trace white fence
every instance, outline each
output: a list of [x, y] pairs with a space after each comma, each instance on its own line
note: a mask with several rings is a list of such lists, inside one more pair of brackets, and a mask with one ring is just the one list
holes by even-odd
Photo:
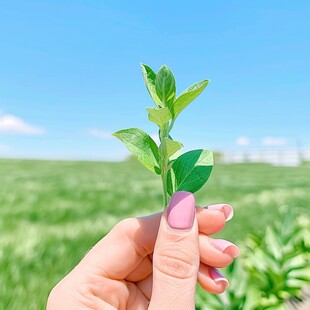
[[221, 156], [220, 161], [226, 163], [243, 163], [248, 162], [255, 163], [269, 163], [274, 165], [283, 166], [296, 166], [300, 165], [304, 161], [310, 161], [310, 148], [305, 148], [301, 149], [269, 150], [255, 150], [233, 151], [227, 151], [221, 152]]

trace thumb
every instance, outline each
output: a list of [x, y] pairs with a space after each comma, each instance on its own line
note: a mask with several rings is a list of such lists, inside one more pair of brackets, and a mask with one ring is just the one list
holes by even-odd
[[154, 251], [153, 258], [153, 286], [149, 309], [153, 310], [156, 309], [166, 310], [170, 309], [187, 310], [195, 309], [195, 294], [200, 260], [198, 242], [198, 226], [196, 218], [195, 201], [193, 194], [186, 192], [177, 192], [172, 198], [169, 206], [162, 216]]

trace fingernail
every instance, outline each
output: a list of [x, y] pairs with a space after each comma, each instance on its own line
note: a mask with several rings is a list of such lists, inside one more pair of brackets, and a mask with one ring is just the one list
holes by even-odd
[[234, 244], [233, 243], [226, 240], [220, 239], [211, 239], [211, 242], [214, 247], [222, 252], [227, 254], [231, 256], [232, 259], [236, 258], [240, 253], [239, 248]]
[[168, 224], [171, 228], [175, 229], [182, 230], [190, 229], [193, 225], [195, 213], [195, 199], [193, 194], [185, 191], [181, 191], [174, 194], [171, 200], [170, 204], [168, 208]]
[[216, 204], [212, 205], [205, 207], [206, 209], [215, 210], [219, 210], [223, 212], [225, 216], [226, 220], [226, 222], [232, 219], [234, 214], [233, 208], [228, 204]]
[[225, 289], [229, 287], [229, 282], [218, 270], [214, 268], [210, 268], [210, 269], [209, 273], [211, 278], [213, 279], [216, 284], [219, 284], [225, 287]]

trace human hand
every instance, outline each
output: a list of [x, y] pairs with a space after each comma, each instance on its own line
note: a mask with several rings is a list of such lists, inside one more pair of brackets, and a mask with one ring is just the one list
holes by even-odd
[[197, 280], [205, 290], [214, 293], [222, 293], [228, 286], [228, 282], [215, 268], [224, 267], [230, 264], [239, 253], [238, 247], [229, 241], [211, 238], [208, 236], [223, 230], [226, 221], [232, 218], [233, 210], [228, 204], [214, 205], [204, 208], [195, 207], [195, 200], [193, 194], [186, 192], [178, 192], [172, 197], [170, 205], [164, 213], [160, 213], [141, 218], [132, 218], [121, 221], [100, 241], [93, 247], [76, 267], [62, 280], [55, 287], [50, 294], [47, 305], [47, 310], [76, 309], [105, 309], [109, 310], [122, 309], [142, 310], [147, 309], [164, 310], [169, 309], [188, 310], [195, 309], [195, 295]]

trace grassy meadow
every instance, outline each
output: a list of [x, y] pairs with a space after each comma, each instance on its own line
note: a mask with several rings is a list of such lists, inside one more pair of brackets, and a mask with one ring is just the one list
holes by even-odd
[[[105, 235], [116, 222], [125, 217], [146, 215], [161, 210], [162, 204], [160, 179], [147, 171], [135, 161], [120, 163], [47, 161], [13, 160], [1, 159], [0, 164], [0, 310], [44, 309], [49, 291], [64, 275], [74, 267], [93, 244]], [[310, 166], [294, 167], [275, 167], [263, 164], [247, 164], [223, 165], [217, 164], [207, 185], [197, 193], [197, 204], [202, 206], [211, 203], [230, 202], [235, 207], [235, 216], [220, 236], [240, 244], [250, 232], [261, 231], [278, 217], [282, 208], [294, 208], [296, 214], [309, 214], [310, 188]]]

